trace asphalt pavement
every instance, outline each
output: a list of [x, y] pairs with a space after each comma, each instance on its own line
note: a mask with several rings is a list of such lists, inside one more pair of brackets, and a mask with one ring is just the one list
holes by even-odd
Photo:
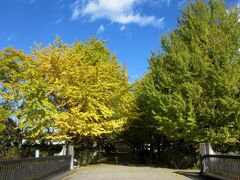
[[121, 165], [107, 164], [98, 164], [94, 165], [90, 165], [85, 167], [81, 167], [76, 170], [70, 175], [62, 179], [65, 180], [201, 180], [203, 179], [198, 176], [198, 170], [181, 170], [162, 168], [158, 167], [140, 166]]

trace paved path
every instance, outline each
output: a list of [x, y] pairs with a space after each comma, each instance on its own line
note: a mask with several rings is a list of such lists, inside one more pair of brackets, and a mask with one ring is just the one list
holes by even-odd
[[132, 166], [117, 165], [103, 164], [99, 164], [97, 165], [92, 165], [84, 167], [82, 167], [75, 171], [72, 175], [64, 179], [67, 180], [200, 180], [200, 179], [197, 175], [197, 171], [188, 171], [167, 169], [165, 168], [148, 167], [138, 166], [140, 167]]

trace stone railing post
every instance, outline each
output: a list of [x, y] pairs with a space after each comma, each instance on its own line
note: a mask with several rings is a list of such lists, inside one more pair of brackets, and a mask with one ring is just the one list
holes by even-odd
[[67, 150], [66, 145], [63, 145], [62, 150], [58, 153], [54, 153], [54, 156], [60, 156], [67, 155]]
[[40, 150], [38, 149], [36, 150], [35, 151], [35, 158], [39, 158], [40, 156]]
[[68, 155], [71, 155], [71, 161], [70, 168], [71, 170], [75, 168], [73, 167], [74, 163], [74, 149], [73, 145], [69, 145], [68, 148]]

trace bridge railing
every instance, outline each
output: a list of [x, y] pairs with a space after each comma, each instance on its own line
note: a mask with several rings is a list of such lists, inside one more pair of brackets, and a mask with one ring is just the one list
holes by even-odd
[[211, 176], [219, 179], [236, 180], [240, 180], [240, 156], [222, 155], [205, 155], [201, 156], [201, 173], [202, 175]]
[[56, 174], [65, 172], [69, 170], [70, 170], [71, 156], [55, 156], [51, 157], [31, 158], [26, 159], [14, 160], [0, 160], [0, 179], [3, 180], [14, 180], [19, 179], [17, 180], [32, 179], [46, 179], [51, 176]]

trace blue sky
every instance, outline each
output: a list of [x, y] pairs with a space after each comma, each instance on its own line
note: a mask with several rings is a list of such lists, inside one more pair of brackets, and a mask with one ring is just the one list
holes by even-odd
[[[56, 35], [60, 35], [63, 41], [67, 43], [71, 43], [77, 40], [85, 41], [93, 37], [108, 41], [106, 46], [114, 53], [121, 64], [126, 64], [128, 69], [129, 78], [132, 82], [140, 78], [147, 70], [151, 50], [157, 52], [160, 47], [160, 36], [177, 27], [177, 19], [180, 15], [180, 9], [184, 7], [189, 0], [0, 0], [0, 49], [11, 46], [29, 53], [34, 46], [34, 42], [47, 44], [55, 39]], [[226, 4], [236, 4], [240, 1], [234, 0], [227, 0]]]

